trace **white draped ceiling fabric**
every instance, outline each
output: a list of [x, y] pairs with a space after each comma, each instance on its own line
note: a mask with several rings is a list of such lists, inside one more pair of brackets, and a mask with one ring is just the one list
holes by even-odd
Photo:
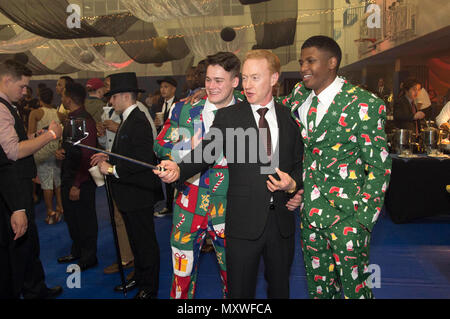
[[217, 0], [120, 0], [121, 4], [131, 13], [138, 18], [146, 22], [153, 22], [173, 19], [190, 16], [197, 16], [211, 13], [217, 6], [218, 2]]
[[[224, 5], [223, 0], [119, 0], [123, 7], [127, 9], [123, 18], [115, 16], [103, 16], [92, 19], [83, 19], [85, 28], [100, 28], [105, 33], [111, 32], [115, 34], [97, 37], [73, 38], [68, 38], [68, 30], [61, 30], [62, 35], [48, 25], [44, 25], [44, 21], [40, 15], [36, 16], [37, 22], [30, 21], [25, 27], [30, 30], [40, 21], [33, 30], [46, 29], [46, 36], [59, 37], [51, 39], [37, 35], [23, 28], [22, 24], [27, 19], [17, 6], [13, 6], [16, 11], [8, 13], [9, 19], [20, 18], [14, 26], [15, 33], [13, 37], [1, 37], [2, 29], [0, 28], [0, 43], [0, 54], [14, 54], [23, 52], [32, 60], [35, 65], [42, 64], [44, 72], [50, 71], [57, 73], [63, 70], [82, 70], [106, 72], [115, 71], [127, 66], [134, 61], [135, 54], [130, 55], [129, 48], [125, 52], [122, 45], [132, 45], [137, 34], [133, 27], [138, 23], [149, 23], [148, 29], [154, 28], [157, 37], [169, 39], [169, 48], [172, 48], [172, 58], [172, 71], [183, 73], [194, 60], [199, 60], [219, 51], [228, 51], [233, 52], [240, 56], [249, 49], [244, 42], [246, 37], [246, 32], [254, 32], [253, 27], [242, 25], [234, 26], [226, 24], [223, 11]], [[270, 1], [266, 4], [252, 5], [252, 17], [253, 23], [263, 23], [268, 18], [274, 18], [273, 9], [277, 8], [276, 1]], [[50, 13], [56, 18], [62, 15], [61, 8], [68, 4], [67, 0], [55, 0], [55, 7]], [[224, 27], [232, 28], [235, 34], [234, 38], [226, 41], [222, 38], [221, 32]], [[178, 48], [183, 46], [190, 51], [188, 55], [176, 56], [173, 52], [179, 52]], [[145, 32], [138, 37], [143, 41], [153, 41], [154, 35], [147, 39], [140, 38], [150, 36]], [[34, 0], [35, 6], [42, 6], [50, 0]], [[173, 51], [174, 40], [185, 41]], [[296, 17], [297, 9], [296, 4], [292, 8], [292, 15]], [[173, 27], [169, 29], [164, 22], [169, 20]], [[115, 23], [124, 22], [122, 29]], [[108, 23], [114, 25], [118, 28], [107, 27]], [[2, 8], [4, 14], [7, 6], [5, 3]], [[285, 57], [285, 63], [293, 58]], [[281, 0], [286, 3], [290, 0]], [[276, 19], [280, 18], [275, 14]]]

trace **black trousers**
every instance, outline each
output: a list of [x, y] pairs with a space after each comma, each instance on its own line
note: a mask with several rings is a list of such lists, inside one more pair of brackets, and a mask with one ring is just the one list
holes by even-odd
[[72, 241], [71, 254], [76, 257], [80, 258], [79, 263], [91, 264], [97, 262], [97, 249], [98, 227], [95, 202], [96, 185], [90, 180], [80, 185], [80, 199], [77, 201], [71, 201], [69, 198], [70, 188], [72, 187], [71, 183], [62, 183], [62, 200], [64, 211], [64, 215]]
[[[40, 258], [40, 247], [37, 227], [35, 221], [34, 207], [32, 195], [33, 189], [33, 182], [29, 179], [21, 179], [20, 184], [25, 200], [24, 205], [28, 220], [28, 228], [26, 233], [14, 242], [14, 235], [10, 226], [10, 220], [4, 217], [1, 228], [2, 236], [2, 244], [0, 248], [0, 259], [4, 259], [0, 262], [0, 282], [5, 283], [4, 287], [0, 288], [1, 294], [8, 298], [19, 298], [21, 294], [25, 299], [32, 298], [38, 298], [45, 295], [47, 287], [45, 284], [45, 273]], [[7, 209], [3, 204], [1, 209]]]
[[286, 238], [282, 237], [279, 231], [276, 220], [275, 211], [270, 211], [265, 228], [261, 237], [256, 240], [249, 240], [227, 237], [227, 246], [226, 253], [227, 267], [228, 295], [230, 299], [250, 299], [255, 297], [255, 292], [260, 259], [263, 258], [265, 269], [264, 275], [268, 285], [267, 297], [271, 299], [278, 298], [289, 298], [289, 283], [290, 269], [293, 261], [295, 244], [294, 239], [294, 235]]
[[145, 208], [138, 210], [126, 212], [122, 211], [119, 206], [119, 211], [120, 211], [124, 220], [131, 248], [134, 256], [135, 272], [135, 279], [140, 290], [144, 290], [148, 293], [156, 297], [158, 292], [159, 284], [160, 256], [160, 252], [155, 232], [152, 207]]

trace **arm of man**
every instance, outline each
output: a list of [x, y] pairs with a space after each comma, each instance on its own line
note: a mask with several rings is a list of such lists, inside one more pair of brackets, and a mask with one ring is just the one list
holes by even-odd
[[14, 127], [15, 121], [8, 109], [4, 105], [0, 105], [0, 143], [8, 159], [15, 161], [33, 154], [49, 142], [62, 136], [62, 129], [60, 125], [53, 121], [50, 123], [48, 131], [33, 139], [25, 140], [20, 142]]
[[[163, 182], [170, 183], [177, 181], [180, 186], [183, 183], [188, 179], [198, 173], [205, 171], [216, 162], [223, 153], [225, 144], [224, 135], [226, 125], [224, 123], [223, 113], [220, 109], [216, 115], [213, 123], [208, 133], [201, 142], [194, 149], [181, 159], [181, 160], [178, 164], [173, 161], [165, 160], [162, 161], [160, 166], [165, 168], [167, 171], [153, 171], [156, 175], [160, 177]], [[210, 149], [210, 143], [215, 143], [220, 150], [216, 148], [214, 154], [209, 154], [205, 157], [205, 149]], [[216, 136], [218, 132], [221, 132], [220, 136]]]
[[178, 114], [184, 106], [189, 108], [190, 104], [177, 103], [168, 121], [165, 122], [162, 129], [155, 139], [153, 149], [159, 159], [164, 160], [170, 160], [174, 159], [172, 153], [174, 146], [180, 141], [179, 134], [179, 130], [180, 126], [179, 122], [179, 118], [174, 118], [173, 114]]
[[357, 137], [357, 142], [361, 151], [361, 158], [366, 168], [366, 173], [358, 198], [358, 208], [356, 215], [358, 220], [367, 230], [371, 231], [378, 217], [384, 202], [385, 192], [389, 183], [392, 164], [391, 158], [389, 157], [384, 126], [386, 118], [385, 108], [380, 106], [384, 104], [382, 100], [377, 99], [369, 108], [368, 114], [370, 119], [362, 122]]

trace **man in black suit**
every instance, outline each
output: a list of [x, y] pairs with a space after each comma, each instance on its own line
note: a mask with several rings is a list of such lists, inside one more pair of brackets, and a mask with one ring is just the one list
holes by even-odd
[[[293, 213], [287, 209], [286, 203], [302, 186], [302, 163], [303, 145], [298, 127], [290, 114], [289, 109], [273, 102], [272, 88], [278, 80], [280, 71], [280, 63], [277, 56], [267, 50], [255, 50], [247, 53], [242, 72], [243, 86], [248, 101], [219, 110], [216, 115], [210, 132], [199, 146], [178, 165], [170, 161], [162, 161], [160, 165], [168, 170], [163, 172], [153, 171], [165, 182], [183, 181], [208, 167], [223, 150], [228, 164], [230, 180], [227, 199], [226, 232], [227, 247], [226, 252], [229, 298], [254, 298], [260, 257], [264, 257], [265, 277], [268, 282], [268, 298], [289, 298], [289, 275], [294, 253], [294, 241], [295, 223]], [[194, 154], [199, 153], [211, 148], [212, 142], [216, 143], [219, 151], [207, 161], [204, 156], [199, 164]], [[245, 131], [244, 135], [255, 131], [259, 138], [255, 143], [249, 143], [250, 138], [237, 135], [230, 139], [229, 129]], [[260, 155], [256, 161], [251, 159], [255, 153]], [[276, 170], [279, 180], [272, 175]], [[245, 148], [239, 147], [245, 139]], [[211, 141], [211, 136], [221, 136]], [[270, 162], [270, 169], [267, 164], [267, 158]]]
[[33, 154], [49, 142], [60, 137], [62, 132], [61, 126], [54, 121], [50, 123], [48, 130], [41, 131], [39, 136], [32, 138], [27, 137], [25, 128], [16, 108], [13, 104], [22, 98], [24, 90], [29, 83], [32, 73], [27, 67], [16, 61], [8, 60], [0, 64], [0, 144], [17, 175], [23, 200], [22, 204], [28, 218], [27, 233], [13, 241], [14, 236], [10, 234], [5, 237], [8, 241], [12, 272], [11, 279], [13, 288], [11, 297], [18, 298], [22, 295], [24, 299], [39, 298], [50, 298], [55, 297], [62, 293], [62, 287], [48, 288], [45, 283], [45, 273], [40, 258], [40, 249], [38, 231], [34, 218], [33, 194], [33, 184], [32, 180], [36, 175], [36, 167], [33, 158]]
[[[119, 210], [123, 217], [134, 257], [135, 267], [135, 279], [140, 290], [134, 298], [143, 299], [156, 298], [158, 291], [159, 269], [160, 260], [159, 249], [154, 228], [152, 209], [155, 203], [162, 198], [161, 181], [153, 174], [151, 169], [114, 157], [109, 158], [108, 162], [105, 154], [100, 153], [93, 155], [91, 165], [98, 165], [103, 174], [108, 175], [108, 179], [111, 184], [112, 193]], [[111, 151], [115, 153], [129, 157], [151, 164], [156, 165], [156, 157], [153, 151], [153, 137], [151, 127], [144, 113], [137, 108], [136, 99], [136, 94], [143, 91], [137, 88], [137, 79], [135, 73], [121, 73], [111, 75], [111, 89], [107, 94], [111, 97], [110, 102], [117, 113], [121, 114], [122, 120], [115, 137]]]
[[421, 86], [421, 84], [415, 79], [411, 78], [406, 80], [403, 86], [402, 96], [397, 100], [394, 106], [394, 122], [396, 127], [402, 129], [406, 129], [410, 130], [418, 137], [420, 130], [421, 125], [420, 120], [425, 119], [425, 113], [418, 110], [415, 104], [415, 99], [416, 99]]
[[8, 159], [1, 146], [0, 147], [0, 208], [0, 295], [0, 299], [8, 298], [12, 295], [10, 257], [8, 252], [9, 238], [12, 237], [11, 230], [15, 235], [13, 240], [16, 240], [26, 233], [28, 222], [24, 208], [22, 194], [18, 180], [18, 176], [12, 164]]

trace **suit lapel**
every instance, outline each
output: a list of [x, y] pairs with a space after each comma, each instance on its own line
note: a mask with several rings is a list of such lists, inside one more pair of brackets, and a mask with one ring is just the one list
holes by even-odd
[[249, 125], [246, 127], [249, 128], [251, 127], [254, 128], [258, 130], [258, 123], [256, 123], [255, 117], [254, 117], [252, 109], [250, 104], [246, 102], [246, 103], [241, 105], [240, 108], [239, 118]]
[[346, 81], [345, 81], [340, 91], [335, 96], [326, 113], [319, 124], [313, 131], [310, 135], [311, 141], [313, 142], [320, 137], [327, 131], [330, 126], [334, 126], [337, 124], [346, 127], [345, 119], [347, 115], [346, 111], [347, 107], [354, 101], [352, 101], [346, 105], [341, 105], [342, 97], [348, 95], [351, 91], [352, 86]]

